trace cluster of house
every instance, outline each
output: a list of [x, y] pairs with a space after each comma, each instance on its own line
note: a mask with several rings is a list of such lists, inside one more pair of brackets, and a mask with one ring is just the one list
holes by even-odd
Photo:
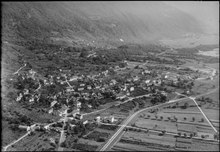
[[[109, 92], [119, 100], [125, 99], [128, 95], [129, 96], [135, 91], [137, 87], [141, 87], [143, 89], [148, 91], [148, 92], [152, 91], [153, 86], [159, 86], [163, 83], [168, 84], [172, 81], [174, 84], [178, 82], [178, 78], [186, 79], [190, 79], [190, 77], [183, 76], [173, 73], [167, 72], [153, 72], [153, 75], [151, 70], [147, 70], [142, 68], [138, 74], [129, 76], [124, 79], [124, 82], [118, 82], [115, 78], [107, 81], [104, 79], [107, 78], [109, 74], [109, 70], [104, 71], [96, 75], [73, 75], [60, 69], [60, 73], [56, 76], [49, 75], [48, 77], [43, 80], [43, 85], [49, 85], [58, 84], [62, 85], [66, 89], [48, 98], [52, 99], [51, 102], [50, 108], [48, 112], [50, 114], [54, 112], [54, 107], [60, 102], [58, 99], [59, 96], [74, 95], [74, 97], [70, 99], [66, 98], [66, 104], [69, 106], [75, 106], [81, 104], [79, 100], [83, 98], [84, 100], [97, 99], [101, 99], [105, 97], [102, 93]], [[40, 97], [40, 93], [37, 92], [30, 94], [28, 89], [25, 89], [21, 92], [20, 92], [16, 100], [16, 101], [20, 101], [24, 95], [28, 95], [25, 100], [27, 100], [30, 102], [38, 101]], [[36, 72], [31, 70], [26, 74], [26, 78], [30, 77], [34, 80], [38, 81], [39, 85], [41, 85], [35, 76]], [[113, 69], [115, 70], [120, 69], [117, 65]], [[88, 104], [88, 108], [92, 108], [92, 105]], [[160, 90], [156, 89], [156, 93]], [[164, 91], [163, 93], [165, 96], [166, 94]], [[127, 63], [127, 61], [124, 62]]]

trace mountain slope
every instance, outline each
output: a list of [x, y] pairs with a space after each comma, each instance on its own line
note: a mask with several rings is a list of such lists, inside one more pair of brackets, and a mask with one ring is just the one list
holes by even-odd
[[202, 31], [198, 22], [192, 17], [185, 13], [166, 5], [162, 2], [128, 2], [130, 3], [122, 2], [44, 2], [3, 2], [2, 15], [3, 38], [12, 40], [40, 39], [50, 39], [54, 37], [58, 38], [67, 37], [76, 42], [81, 40], [101, 42], [120, 42], [120, 37], [127, 42], [145, 42], [167, 37], [174, 38], [186, 33], [201, 33]]

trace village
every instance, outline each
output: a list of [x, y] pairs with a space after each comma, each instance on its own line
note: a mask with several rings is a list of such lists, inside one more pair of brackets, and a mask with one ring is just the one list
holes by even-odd
[[[119, 118], [115, 118], [114, 115], [105, 116], [95, 115], [89, 119], [83, 118], [84, 116], [104, 110], [119, 105], [132, 102], [138, 99], [151, 97], [150, 102], [154, 105], [159, 103], [163, 103], [177, 97], [176, 91], [188, 95], [193, 94], [192, 90], [191, 90], [194, 84], [193, 81], [203, 74], [206, 74], [187, 68], [181, 68], [178, 66], [174, 66], [166, 65], [162, 66], [150, 61], [144, 63], [140, 62], [127, 61], [123, 61], [124, 67], [115, 66], [95, 75], [72, 75], [70, 70], [65, 70], [59, 69], [56, 75], [48, 75], [45, 77], [40, 76], [37, 72], [32, 69], [20, 70], [26, 66], [26, 65], [19, 69], [10, 80], [13, 82], [15, 78], [16, 80], [14, 85], [20, 90], [16, 99], [17, 102], [30, 106], [43, 105], [42, 111], [51, 115], [57, 117], [57, 121], [50, 120], [49, 123], [35, 123], [30, 126], [24, 125], [17, 125], [18, 128], [26, 130], [30, 136], [36, 131], [50, 132], [51, 130], [61, 134], [58, 150], [65, 141], [66, 138], [64, 134], [68, 133], [69, 134], [74, 133], [75, 128], [78, 126], [88, 126], [93, 125], [98, 126], [103, 123], [119, 124], [127, 117]], [[100, 107], [105, 107], [101, 109]]]

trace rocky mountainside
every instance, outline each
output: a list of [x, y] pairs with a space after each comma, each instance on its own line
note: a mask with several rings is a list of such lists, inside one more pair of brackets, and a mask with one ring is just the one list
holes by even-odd
[[202, 29], [199, 23], [194, 18], [189, 15], [163, 3], [164, 2], [128, 2], [130, 3], [122, 2], [44, 2], [4, 2], [2, 5], [2, 24], [3, 40], [27, 40], [34, 39], [71, 42], [69, 43], [84, 41], [87, 43], [95, 43], [102, 44], [106, 43], [143, 42], [145, 43], [166, 37], [170, 38], [174, 38], [185, 33], [201, 33]]

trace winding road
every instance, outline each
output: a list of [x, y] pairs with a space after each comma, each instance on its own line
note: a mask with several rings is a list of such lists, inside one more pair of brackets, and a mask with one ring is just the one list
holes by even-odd
[[14, 75], [18, 73], [20, 70], [26, 66], [26, 62], [25, 65], [21, 67], [15, 72], [13, 73]]

